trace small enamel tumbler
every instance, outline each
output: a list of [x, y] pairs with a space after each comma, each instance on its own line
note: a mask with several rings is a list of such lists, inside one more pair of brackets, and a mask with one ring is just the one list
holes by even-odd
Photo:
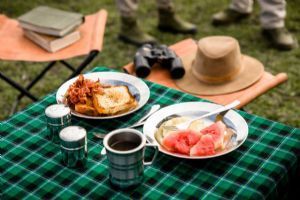
[[59, 134], [61, 146], [62, 162], [68, 167], [72, 168], [76, 167], [80, 168], [85, 166], [87, 158], [87, 136], [86, 131], [84, 128], [77, 126], [70, 126], [61, 130]]
[[64, 128], [71, 125], [71, 113], [70, 108], [66, 106], [63, 104], [54, 104], [49, 106], [45, 109], [45, 113], [47, 124], [47, 129], [48, 133], [47, 136], [49, 139], [50, 140], [55, 143], [59, 143], [59, 132]]
[[[158, 151], [157, 145], [153, 144], [146, 144], [146, 137], [140, 131], [132, 129], [119, 129], [109, 133], [109, 134], [105, 136], [103, 143], [106, 150], [106, 154], [108, 159], [109, 169], [109, 175], [111, 184], [119, 188], [123, 189], [136, 186], [142, 182], [144, 173], [144, 165], [151, 165], [157, 155]], [[144, 157], [145, 147], [151, 147], [155, 149], [152, 160], [149, 162], [144, 162]]]

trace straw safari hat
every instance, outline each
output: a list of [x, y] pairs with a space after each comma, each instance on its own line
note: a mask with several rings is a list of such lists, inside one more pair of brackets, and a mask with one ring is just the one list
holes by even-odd
[[186, 71], [184, 77], [175, 81], [176, 85], [181, 89], [187, 92], [199, 95], [217, 95], [235, 92], [243, 89], [251, 85], [260, 79], [264, 71], [264, 67], [262, 63], [254, 58], [241, 54], [239, 44], [237, 40], [231, 37], [225, 36], [209, 36], [211, 37], [206, 37], [198, 41], [196, 55], [194, 55], [189, 58], [182, 60]]

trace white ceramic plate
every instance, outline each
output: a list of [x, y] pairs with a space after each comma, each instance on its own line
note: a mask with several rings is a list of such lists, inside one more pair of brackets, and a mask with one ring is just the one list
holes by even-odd
[[[225, 150], [214, 155], [206, 156], [191, 156], [170, 152], [165, 149], [161, 146], [159, 144], [155, 139], [154, 135], [160, 125], [160, 123], [168, 117], [174, 115], [193, 117], [199, 116], [208, 112], [209, 112], [214, 110], [222, 106], [213, 103], [199, 102], [188, 102], [184, 103], [181, 103], [168, 106], [163, 108], [155, 113], [150, 117], [148, 119], [144, 125], [143, 131], [151, 141], [158, 145], [159, 145], [159, 150], [164, 153], [175, 157], [189, 159], [202, 159], [211, 158], [219, 156], [224, 155], [238, 148], [246, 139], [248, 135], [248, 126], [246, 122], [241, 115], [231, 109], [224, 117], [224, 121], [227, 126], [231, 128], [236, 132], [237, 136], [236, 138], [237, 144], [229, 149]], [[212, 116], [212, 117], [205, 119], [204, 122], [207, 125], [212, 124], [216, 116]]]
[[[138, 105], [136, 108], [125, 113], [109, 116], [90, 116], [82, 114], [79, 113], [73, 110], [72, 109], [72, 114], [78, 117], [90, 119], [108, 119], [115, 118], [127, 115], [132, 113], [136, 111], [145, 105], [149, 99], [150, 93], [148, 86], [140, 79], [134, 76], [123, 73], [115, 72], [93, 72], [95, 73], [84, 74], [85, 79], [90, 79], [95, 81], [99, 79], [100, 83], [112, 85], [126, 85], [129, 89], [131, 94], [134, 96], [138, 103]], [[62, 84], [58, 90], [56, 95], [56, 99], [58, 103], [63, 102], [63, 99], [66, 92], [71, 84], [75, 82], [78, 78], [79, 77], [75, 77]]]

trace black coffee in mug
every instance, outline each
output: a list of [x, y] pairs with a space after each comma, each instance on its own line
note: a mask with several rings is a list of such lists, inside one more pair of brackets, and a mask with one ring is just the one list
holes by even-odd
[[120, 151], [126, 151], [134, 149], [140, 145], [142, 141], [142, 140], [139, 135], [131, 133], [125, 132], [126, 133], [116, 134], [110, 138], [109, 142], [108, 142], [110, 147], [115, 150]]
[[127, 151], [135, 148], [139, 146], [139, 143], [128, 141], [116, 141], [115, 143], [111, 145], [111, 149], [112, 148], [119, 151]]

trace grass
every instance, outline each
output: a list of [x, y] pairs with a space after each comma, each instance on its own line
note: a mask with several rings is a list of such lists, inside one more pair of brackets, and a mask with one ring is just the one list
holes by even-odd
[[[271, 48], [267, 42], [263, 39], [260, 33], [259, 14], [259, 7], [256, 2], [253, 15], [245, 21], [231, 26], [218, 28], [211, 26], [210, 22], [212, 14], [224, 8], [228, 5], [229, 1], [221, 0], [187, 0], [185, 1], [175, 0], [176, 7], [180, 15], [184, 18], [198, 25], [199, 32], [195, 35], [176, 35], [159, 32], [156, 28], [157, 20], [157, 15], [155, 1], [141, 1], [138, 12], [139, 20], [143, 25], [143, 29], [159, 39], [160, 42], [169, 45], [188, 37], [199, 39], [205, 36], [214, 35], [230, 35], [238, 39], [240, 43], [242, 51], [247, 54], [257, 58], [265, 65], [265, 69], [275, 74], [281, 72], [286, 72], [289, 77], [288, 81], [263, 95], [244, 107], [247, 112], [255, 114], [296, 127], [300, 127], [300, 83], [299, 79], [300, 75], [300, 52], [299, 48], [295, 50], [287, 52], [281, 52]], [[10, 17], [15, 18], [35, 7], [41, 5], [46, 5], [62, 9], [75, 11], [85, 14], [93, 13], [102, 8], [108, 10], [109, 14], [106, 29], [105, 39], [103, 52], [84, 70], [87, 71], [96, 66], [103, 65], [115, 68], [119, 68], [131, 61], [137, 48], [130, 46], [117, 40], [117, 36], [119, 28], [119, 17], [115, 6], [115, 2], [110, 0], [91, 0], [79, 1], [67, 0], [63, 1], [57, 0], [16, 0], [12, 1], [8, 0], [1, 0], [1, 11]], [[44, 67], [44, 63], [17, 62], [0, 61], [0, 70], [24, 86]], [[32, 88], [32, 92], [36, 95], [41, 97], [57, 89], [70, 72], [61, 65], [56, 65], [39, 84]], [[0, 121], [8, 117], [13, 102], [18, 93], [3, 81], [0, 81]], [[287, 8], [288, 13], [286, 24], [289, 29], [300, 42], [300, 14], [298, 10], [299, 1], [288, 1]], [[19, 111], [32, 102], [24, 97], [19, 106]], [[74, 64], [79, 63], [80, 58], [74, 58], [69, 61]]]

